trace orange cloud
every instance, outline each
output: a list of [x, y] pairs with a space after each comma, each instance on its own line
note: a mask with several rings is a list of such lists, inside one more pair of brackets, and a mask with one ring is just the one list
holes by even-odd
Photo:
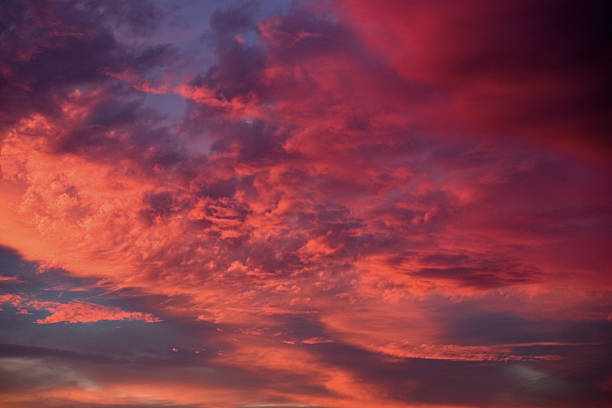
[[[6, 254], [14, 279], [0, 278], [0, 284], [17, 294], [0, 294], [0, 302], [18, 309], [18, 313], [47, 312], [29, 330], [61, 330], [43, 325], [111, 320], [171, 321], [156, 337], [165, 343], [132, 351], [181, 376], [179, 380], [160, 378], [149, 368], [121, 381], [102, 377], [95, 385], [75, 381], [73, 370], [66, 370], [66, 383], [39, 390], [38, 399], [71, 400], [93, 405], [109, 394], [113, 404], [204, 404], [215, 406], [294, 404], [335, 407], [468, 406], [528, 405], [549, 396], [566, 397], [560, 390], [594, 390], [586, 381], [605, 383], [596, 368], [568, 377], [569, 368], [595, 367], [599, 362], [578, 360], [607, 351], [600, 338], [610, 317], [609, 235], [610, 181], [606, 166], [596, 163], [600, 111], [592, 107], [593, 126], [577, 106], [599, 94], [581, 71], [573, 74], [546, 55], [550, 39], [529, 16], [550, 16], [526, 2], [492, 3], [474, 0], [465, 5], [394, 1], [373, 7], [370, 2], [349, 0], [290, 6], [283, 12], [255, 11], [251, 2], [204, 13], [211, 23], [198, 54], [191, 43], [142, 49], [127, 25], [160, 15], [156, 12], [131, 14], [108, 5], [61, 10], [51, 5], [9, 14], [24, 18], [14, 30], [26, 30], [31, 48], [10, 37], [16, 51], [0, 62], [9, 120], [0, 119], [0, 245], [16, 249], [20, 255]], [[90, 285], [100, 298], [126, 296], [139, 305], [134, 312], [81, 300], [66, 302], [36, 300], [56, 273]], [[141, 42], [176, 41], [193, 33], [174, 23], [192, 12], [179, 5], [170, 25]], [[525, 389], [526, 399], [508, 400], [508, 389]], [[563, 62], [574, 56], [553, 44]], [[101, 51], [82, 60], [73, 57], [91, 49]], [[576, 358], [575, 347], [590, 350]], [[75, 362], [75, 371], [93, 373]]]
[[50, 315], [36, 321], [37, 324], [49, 324], [61, 322], [76, 323], [83, 323], [96, 322], [104, 320], [142, 320], [149, 323], [162, 321], [150, 313], [132, 312], [125, 311], [119, 308], [106, 306], [75, 300], [68, 303], [63, 303], [51, 301], [47, 301], [29, 300], [19, 295], [7, 294], [5, 295], [0, 295], [0, 304], [7, 303], [19, 308], [21, 312], [27, 312], [27, 309], [42, 310], [50, 313]]

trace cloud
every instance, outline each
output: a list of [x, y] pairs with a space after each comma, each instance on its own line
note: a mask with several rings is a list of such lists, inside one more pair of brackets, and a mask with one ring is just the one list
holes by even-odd
[[604, 160], [610, 153], [602, 121], [608, 108], [601, 96], [611, 85], [602, 76], [608, 66], [609, 41], [605, 39], [604, 2], [593, 2], [588, 5], [579, 5], [565, 1], [534, 4], [526, 1], [508, 2], [494, 5], [478, 0], [462, 5], [439, 2], [434, 4], [390, 2], [383, 7], [373, 7], [369, 2], [349, 0], [343, 3], [351, 16], [349, 20], [369, 45], [380, 53], [402, 77], [420, 79], [434, 85], [444, 96], [436, 99], [429, 112], [444, 118], [442, 132], [450, 132], [449, 125], [457, 130], [479, 134], [483, 137], [505, 137], [510, 133], [553, 146], [587, 159]]
[[35, 321], [39, 324], [49, 324], [61, 322], [78, 323], [94, 322], [102, 320], [144, 320], [148, 323], [161, 321], [149, 313], [131, 312], [127, 312], [117, 308], [106, 307], [99, 305], [76, 301], [65, 304], [50, 302], [40, 302], [32, 301], [27, 304], [36, 309], [44, 309], [52, 314], [42, 319]]
[[[14, 407], [77, 405], [227, 406], [294, 405], [337, 407], [368, 406], [581, 406], [603, 402], [610, 307], [609, 244], [611, 186], [600, 129], [603, 107], [597, 89], [606, 89], [601, 54], [606, 48], [599, 17], [591, 28], [570, 16], [594, 17], [596, 5], [504, 3], [394, 2], [378, 6], [358, 1], [286, 4], [231, 2], [217, 10], [208, 5], [80, 1], [51, 4], [11, 2], [0, 26], [4, 47], [0, 58], [0, 196], [0, 271], [2, 342], [15, 344], [5, 349], [20, 382], [7, 392]], [[58, 383], [26, 377], [27, 368], [44, 373], [55, 363], [65, 375]], [[41, 385], [30, 397], [22, 392], [28, 381]], [[90, 388], [72, 377], [91, 380]]]
[[142, 320], [149, 323], [161, 321], [150, 313], [132, 312], [128, 312], [116, 307], [111, 307], [89, 303], [77, 300], [67, 303], [63, 303], [50, 301], [28, 300], [19, 295], [10, 294], [0, 296], [0, 303], [8, 303], [22, 311], [27, 311], [28, 309], [43, 310], [51, 314], [43, 318], [36, 320], [36, 324], [49, 324], [61, 322], [74, 323], [84, 323], [97, 322], [103, 320]]

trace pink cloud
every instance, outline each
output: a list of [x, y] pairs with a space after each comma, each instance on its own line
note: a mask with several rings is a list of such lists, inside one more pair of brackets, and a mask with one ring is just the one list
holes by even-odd
[[9, 294], [5, 295], [0, 295], [0, 304], [7, 303], [19, 308], [19, 313], [24, 314], [30, 314], [27, 309], [34, 310], [42, 310], [50, 313], [50, 315], [36, 321], [37, 324], [49, 324], [61, 322], [74, 323], [83, 323], [96, 322], [104, 320], [142, 320], [149, 323], [162, 321], [150, 313], [132, 312], [125, 311], [120, 308], [100, 305], [77, 300], [72, 301], [68, 303], [63, 303], [52, 301], [47, 301], [29, 300], [19, 295]]
[[[230, 406], [258, 403], [328, 406], [505, 406], [499, 384], [531, 391], [524, 405], [566, 387], [564, 381], [542, 381], [541, 388], [523, 386], [525, 361], [543, 371], [528, 378], [563, 378], [569, 367], [585, 367], [571, 351], [578, 346], [601, 352], [604, 346], [590, 337], [601, 336], [610, 315], [610, 208], [609, 145], [601, 137], [602, 110], [597, 102], [599, 65], [575, 66], [570, 63], [584, 48], [551, 35], [560, 5], [474, 1], [459, 5], [451, 2], [392, 1], [382, 4], [351, 0], [290, 6], [284, 12], [256, 12], [251, 3], [212, 12], [206, 34], [186, 23], [194, 44], [145, 46], [158, 37], [125, 41], [124, 10], [102, 18], [103, 7], [62, 10], [44, 6], [23, 12], [28, 48], [15, 39], [15, 52], [1, 64], [11, 120], [0, 122], [0, 245], [18, 249], [24, 261], [35, 262], [40, 275], [58, 269], [74, 280], [88, 280], [102, 298], [133, 297], [141, 313], [79, 300], [62, 303], [27, 294], [40, 288], [26, 279], [0, 278], [0, 283], [21, 293], [0, 295], [0, 302], [18, 308], [18, 313], [47, 312], [36, 324], [99, 322], [105, 320], [171, 321], [163, 357], [190, 367], [182, 380], [125, 378], [125, 382], [103, 379], [100, 389], [59, 388], [41, 392], [41, 399], [69, 393], [73, 399], [93, 404], [112, 392], [117, 404], [136, 402]], [[198, 389], [197, 365], [209, 365], [220, 372], [217, 384], [205, 387], [209, 400]], [[580, 388], [600, 374], [594, 370], [569, 378]], [[207, 353], [183, 353], [192, 338], [205, 343]], [[175, 119], [174, 105], [185, 104], [184, 116]], [[179, 30], [173, 19], [166, 30]], [[254, 390], [240, 382], [255, 382]]]

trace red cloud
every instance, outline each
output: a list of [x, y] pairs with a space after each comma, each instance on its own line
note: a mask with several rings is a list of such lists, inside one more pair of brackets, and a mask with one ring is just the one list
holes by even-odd
[[132, 312], [125, 311], [117, 307], [110, 307], [76, 300], [68, 303], [64, 303], [49, 301], [28, 300], [19, 295], [8, 294], [6, 295], [0, 295], [0, 304], [7, 303], [19, 308], [21, 312], [27, 312], [27, 309], [41, 310], [52, 313], [44, 318], [35, 321], [39, 324], [49, 324], [61, 322], [76, 323], [81, 323], [96, 322], [104, 320], [142, 320], [149, 323], [162, 321], [150, 313]]
[[364, 0], [344, 0], [348, 14], [347, 22], [353, 25], [370, 48], [388, 61], [393, 70], [406, 79], [423, 81], [436, 90], [437, 97], [426, 101], [419, 109], [425, 120], [442, 134], [471, 133], [487, 138], [520, 136], [561, 149], [574, 155], [604, 165], [612, 152], [606, 124], [609, 106], [601, 96], [610, 90], [610, 82], [604, 74], [610, 67], [609, 56], [610, 44], [599, 35], [605, 28], [605, 2], [575, 3], [564, 1], [546, 1], [535, 3], [523, 0], [492, 3], [480, 0], [457, 3], [450, 1], [388, 1], [381, 5]]
[[[49, 312], [38, 323], [173, 319], [180, 334], [163, 345], [163, 358], [190, 367], [176, 383], [147, 373], [140, 378], [100, 379], [100, 389], [52, 389], [43, 396], [56, 397], [65, 391], [89, 403], [115, 391], [118, 405], [132, 401], [229, 406], [246, 404], [307, 404], [333, 407], [431, 405], [504, 406], [508, 389], [529, 389], [510, 403], [523, 406], [553, 394], [562, 401], [561, 389], [593, 390], [592, 383], [605, 380], [596, 370], [560, 381], [574, 367], [587, 367], [567, 347], [592, 347], [596, 356], [606, 350], [596, 338], [605, 330], [610, 310], [610, 175], [601, 159], [609, 156], [609, 145], [601, 138], [602, 108], [597, 98], [599, 43], [590, 48], [597, 58], [572, 66], [579, 44], [555, 40], [560, 6], [511, 2], [394, 1], [381, 3], [348, 1], [293, 7], [258, 20], [253, 4], [214, 12], [199, 56], [190, 44], [141, 48], [140, 40], [121, 43], [123, 22], [112, 24], [87, 7], [22, 12], [29, 45], [23, 52], [19, 39], [11, 39], [16, 51], [0, 63], [9, 119], [0, 123], [0, 244], [16, 248], [42, 272], [60, 268], [74, 280], [88, 279], [104, 296], [117, 292], [143, 303], [138, 313], [82, 301], [48, 302], [29, 295], [1, 295], [0, 300], [26, 314], [29, 309]], [[202, 397], [199, 364], [212, 366], [215, 375]], [[0, 280], [0, 284], [27, 293], [29, 280]], [[501, 363], [522, 361], [538, 364], [537, 371]], [[177, 100], [186, 105], [184, 117], [172, 118]], [[30, 15], [41, 31], [28, 31]], [[525, 378], [542, 380], [537, 386], [525, 385]], [[585, 27], [568, 27], [570, 38]], [[215, 62], [203, 69], [199, 59]]]
[[110, 307], [78, 301], [73, 301], [65, 304], [54, 302], [40, 302], [32, 301], [27, 304], [32, 308], [45, 310], [52, 314], [44, 318], [37, 320], [36, 323], [41, 324], [48, 324], [60, 322], [77, 323], [97, 322], [103, 320], [142, 320], [149, 323], [162, 321], [149, 313], [133, 312], [128, 312], [116, 307]]

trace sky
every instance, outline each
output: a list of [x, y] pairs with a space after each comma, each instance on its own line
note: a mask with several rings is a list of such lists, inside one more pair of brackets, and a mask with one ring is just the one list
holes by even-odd
[[612, 408], [612, 147], [610, 128], [612, 54], [610, 14], [605, 1], [531, 0], [322, 0], [304, 1], [4, 0], [0, 11], [0, 401], [3, 408], [536, 408]]

